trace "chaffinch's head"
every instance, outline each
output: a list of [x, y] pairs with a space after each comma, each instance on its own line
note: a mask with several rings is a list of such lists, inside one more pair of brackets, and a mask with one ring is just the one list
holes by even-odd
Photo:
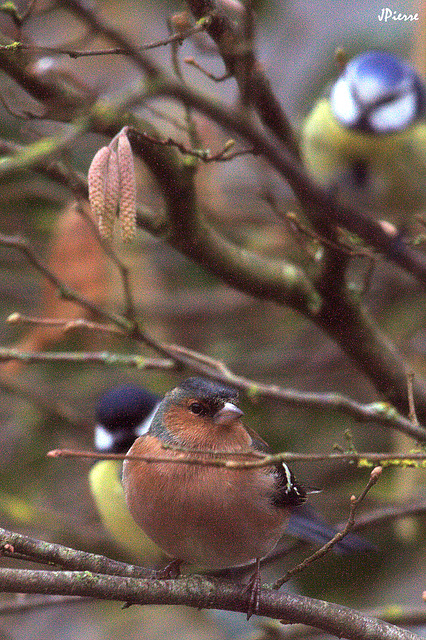
[[226, 450], [236, 446], [248, 447], [252, 445], [252, 438], [242, 424], [241, 419], [243, 412], [237, 405], [238, 399], [238, 392], [234, 389], [200, 377], [193, 377], [186, 380], [167, 394], [161, 403], [150, 427], [150, 435], [155, 436], [168, 443], [182, 446], [220, 450]]

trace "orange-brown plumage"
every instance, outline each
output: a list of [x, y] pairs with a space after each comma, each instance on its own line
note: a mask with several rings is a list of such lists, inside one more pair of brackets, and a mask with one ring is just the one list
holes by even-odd
[[[128, 507], [135, 520], [148, 535], [169, 555], [180, 560], [210, 568], [233, 566], [263, 557], [275, 547], [287, 524], [290, 505], [304, 501], [304, 490], [294, 484], [295, 493], [289, 494], [288, 504], [276, 500], [277, 491], [284, 490], [274, 467], [236, 470], [185, 463], [145, 462], [141, 460], [129, 459], [124, 462], [123, 483]], [[171, 459], [182, 456], [182, 451], [162, 447], [164, 443], [189, 449], [188, 456], [210, 457], [206, 451], [247, 452], [247, 460], [260, 438], [246, 430], [241, 421], [242, 412], [235, 405], [236, 393], [232, 390], [199, 378], [192, 378], [166, 395], [154, 419], [148, 434], [137, 439], [129, 451], [131, 455], [167, 457]]]
[[[128, 453], [132, 456], [167, 459], [181, 458], [180, 463], [152, 462], [128, 457], [123, 463], [123, 486], [128, 507], [135, 521], [156, 544], [174, 559], [208, 568], [232, 567], [256, 560], [256, 570], [249, 583], [248, 616], [256, 610], [260, 591], [259, 560], [273, 550], [290, 521], [292, 533], [309, 540], [322, 543], [327, 541], [336, 533], [302, 505], [307, 493], [297, 482], [285, 462], [266, 467], [239, 469], [193, 464], [190, 460], [198, 457], [204, 460], [214, 458], [221, 453], [238, 453], [238, 460], [250, 460], [261, 451], [267, 450], [267, 445], [255, 432], [245, 427], [241, 421], [242, 412], [236, 405], [237, 391], [196, 376], [186, 380], [166, 395], [159, 405], [148, 431], [134, 442]], [[342, 553], [371, 550], [371, 544], [351, 534], [335, 547]], [[185, 455], [189, 458], [186, 463], [181, 460]]]

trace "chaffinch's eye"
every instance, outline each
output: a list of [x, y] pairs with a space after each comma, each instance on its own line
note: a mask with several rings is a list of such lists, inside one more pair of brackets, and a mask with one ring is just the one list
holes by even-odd
[[196, 415], [200, 415], [204, 413], [205, 409], [204, 407], [201, 403], [197, 402], [193, 402], [189, 405], [189, 409], [192, 413]]

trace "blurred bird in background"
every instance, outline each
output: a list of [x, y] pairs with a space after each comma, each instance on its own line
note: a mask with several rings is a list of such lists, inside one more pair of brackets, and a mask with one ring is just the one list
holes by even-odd
[[[129, 512], [125, 502], [121, 481], [121, 472], [122, 462], [118, 460], [100, 460], [91, 467], [89, 474], [90, 489], [103, 525], [111, 535], [115, 543], [125, 556], [135, 561], [143, 561], [149, 564], [155, 564], [165, 556], [137, 525]], [[146, 432], [161, 398], [145, 389], [134, 385], [120, 385], [106, 392], [99, 401], [96, 413], [97, 421], [94, 434], [94, 442], [96, 450], [102, 453], [126, 453], [136, 438]]]
[[409, 226], [414, 213], [423, 211], [426, 201], [426, 124], [425, 120], [426, 94], [425, 86], [419, 75], [408, 63], [393, 55], [382, 51], [367, 51], [349, 61], [341, 74], [331, 87], [328, 96], [320, 99], [307, 117], [302, 130], [301, 143], [302, 158], [307, 169], [317, 184], [336, 193], [346, 203], [355, 204], [366, 212], [387, 220], [403, 229]]

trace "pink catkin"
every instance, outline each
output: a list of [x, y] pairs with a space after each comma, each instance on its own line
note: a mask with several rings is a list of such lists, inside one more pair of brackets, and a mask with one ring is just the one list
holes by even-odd
[[136, 182], [133, 157], [131, 146], [125, 132], [122, 132], [118, 138], [118, 162], [120, 182], [119, 217], [121, 230], [121, 234], [123, 241], [128, 241], [134, 238], [136, 230]]
[[93, 217], [99, 222], [103, 215], [105, 207], [105, 188], [108, 165], [108, 160], [110, 153], [109, 147], [102, 147], [95, 155], [91, 163], [88, 174], [89, 201]]
[[102, 218], [99, 222], [99, 230], [102, 237], [107, 238], [113, 238], [114, 223], [117, 212], [119, 199], [120, 187], [118, 161], [118, 157], [116, 152], [111, 150], [109, 156], [105, 187], [105, 204]]

